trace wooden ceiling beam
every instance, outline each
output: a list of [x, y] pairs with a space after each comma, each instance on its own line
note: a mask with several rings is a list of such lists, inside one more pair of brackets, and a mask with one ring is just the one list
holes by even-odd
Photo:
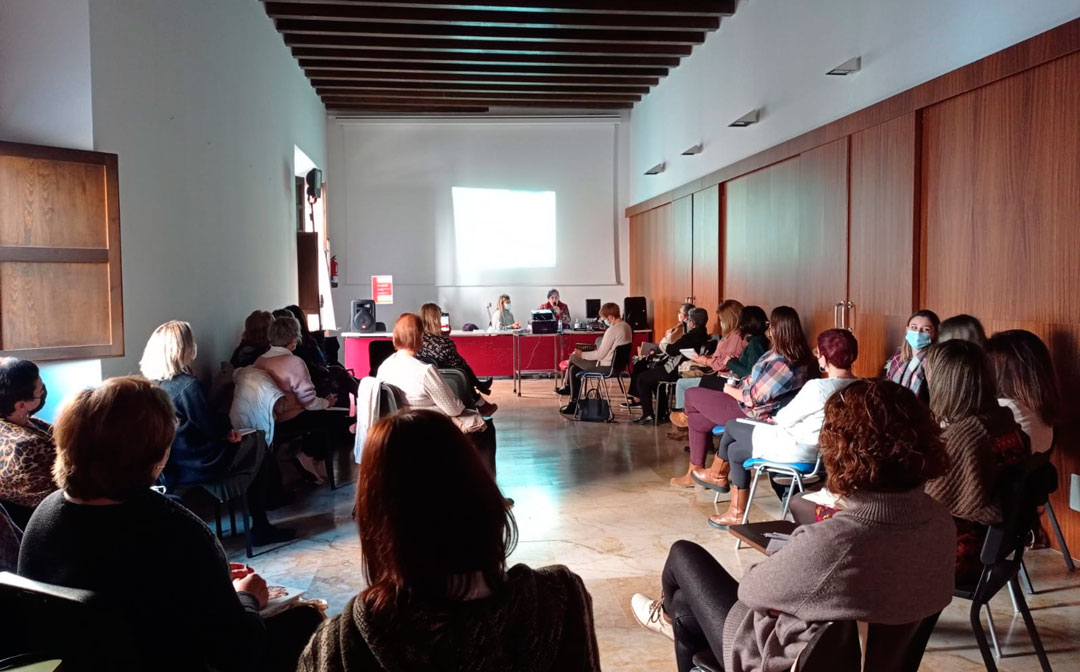
[[[371, 5], [375, 6], [425, 8], [449, 8], [510, 11], [534, 11], [539, 10], [586, 13], [612, 13], [619, 14], [624, 12], [702, 16], [731, 16], [735, 11], [738, 0], [588, 0], [584, 3], [580, 0], [477, 0], [471, 2], [467, 0], [347, 0], [348, 5]], [[291, 0], [295, 2], [306, 4], [322, 4], [327, 0]]]
[[577, 66], [547, 65], [532, 65], [430, 63], [390, 60], [384, 61], [329, 60], [301, 58], [298, 62], [303, 69], [336, 71], [357, 73], [362, 72], [430, 72], [472, 74], [513, 74], [523, 76], [554, 75], [591, 75], [615, 78], [630, 77], [664, 77], [668, 72], [667, 68]]
[[356, 50], [376, 49], [402, 50], [412, 53], [424, 51], [474, 53], [523, 54], [529, 55], [555, 53], [582, 54], [657, 55], [681, 57], [689, 56], [693, 45], [623, 42], [515, 42], [438, 38], [417, 38], [405, 40], [394, 37], [284, 33], [285, 43], [290, 46], [344, 47]]
[[286, 19], [276, 19], [276, 27], [281, 33], [302, 34], [365, 36], [392, 36], [406, 40], [416, 37], [480, 38], [487, 41], [538, 42], [629, 42], [637, 44], [663, 44], [696, 45], [704, 42], [706, 32], [701, 31], [623, 30], [588, 29], [532, 28], [436, 24], [411, 24], [324, 20]]
[[539, 74], [530, 76], [524, 75], [488, 74], [489, 73], [464, 74], [440, 72], [374, 71], [355, 72], [344, 70], [322, 69], [306, 69], [305, 74], [312, 80], [320, 79], [425, 82], [494, 83], [508, 84], [541, 83], [607, 87], [612, 86], [639, 85], [648, 87], [657, 85], [660, 81], [658, 77], [615, 77], [583, 75], [579, 76]]
[[292, 48], [293, 55], [302, 62], [335, 61], [343, 63], [394, 62], [406, 67], [414, 63], [426, 63], [455, 65], [502, 65], [526, 67], [553, 66], [608, 68], [670, 68], [678, 66], [681, 58], [673, 56], [600, 55], [576, 54], [513, 54], [478, 52], [451, 52], [361, 49], [338, 47], [297, 46]]
[[626, 11], [619, 13], [572, 13], [552, 11], [534, 12], [465, 9], [330, 3], [307, 3], [271, 1], [264, 4], [268, 16], [277, 19], [290, 19], [355, 21], [403, 24], [437, 24], [459, 26], [476, 26], [541, 29], [585, 28], [615, 30], [633, 29], [664, 30], [695, 30], [712, 31], [719, 28], [719, 16], [637, 13]]
[[404, 113], [408, 114], [437, 113], [443, 114], [447, 113], [478, 114], [488, 113], [489, 107], [443, 106], [416, 106], [394, 105], [371, 105], [329, 110], [328, 113], [337, 115], [360, 112], [381, 113]]
[[487, 91], [445, 91], [433, 90], [425, 91], [384, 89], [372, 90], [354, 89], [350, 90], [330, 89], [315, 89], [322, 100], [347, 100], [352, 98], [376, 96], [386, 98], [394, 97], [407, 98], [445, 98], [460, 99], [469, 98], [499, 100], [546, 100], [592, 102], [613, 102], [634, 103], [640, 101], [641, 96], [636, 94], [600, 95], [589, 93], [513, 92]]
[[372, 80], [315, 79], [310, 81], [316, 89], [337, 89], [341, 90], [360, 89], [440, 90], [505, 91], [528, 91], [562, 93], [584, 92], [598, 94], [609, 92], [613, 94], [647, 94], [650, 87], [640, 86], [615, 86], [592, 89], [584, 89], [580, 86], [529, 82], [517, 84], [508, 84], [484, 83], [472, 84], [453, 82], [403, 82]]

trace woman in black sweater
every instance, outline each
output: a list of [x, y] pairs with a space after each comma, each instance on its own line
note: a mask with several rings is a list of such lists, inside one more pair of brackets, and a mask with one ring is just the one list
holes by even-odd
[[249, 508], [252, 516], [252, 543], [262, 545], [287, 541], [295, 537], [293, 529], [275, 527], [270, 524], [266, 512], [267, 490], [279, 476], [274, 468], [274, 459], [263, 446], [256, 434], [249, 434], [243, 441], [226, 414], [210, 407], [199, 380], [190, 374], [190, 367], [198, 351], [189, 322], [171, 321], [156, 328], [147, 343], [140, 365], [143, 375], [152, 380], [167, 393], [175, 410], [176, 432], [170, 455], [162, 476], [163, 482], [170, 490], [185, 485], [200, 484], [221, 479], [231, 474], [252, 473], [256, 475], [247, 491]]
[[[94, 591], [125, 615], [145, 670], [209, 670], [289, 669], [289, 655], [293, 666], [303, 645], [296, 642], [314, 629], [318, 619], [300, 609], [286, 621], [262, 621], [258, 610], [268, 602], [266, 581], [249, 569], [228, 563], [222, 548], [205, 524], [179, 504], [149, 489], [166, 466], [175, 428], [173, 410], [166, 393], [141, 377], [120, 377], [106, 380], [99, 388], [84, 390], [66, 405], [55, 425], [57, 456], [53, 472], [60, 489], [45, 499], [29, 520], [20, 551], [18, 574], [38, 581]], [[94, 661], [71, 661], [81, 669], [101, 669]], [[291, 652], [280, 648], [286, 641], [292, 644]]]

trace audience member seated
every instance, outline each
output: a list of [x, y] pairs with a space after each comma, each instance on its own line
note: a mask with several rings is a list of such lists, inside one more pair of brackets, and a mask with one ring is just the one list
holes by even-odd
[[918, 622], [948, 606], [953, 596], [953, 527], [947, 510], [923, 492], [923, 482], [942, 473], [945, 460], [937, 428], [927, 410], [911, 392], [889, 381], [856, 381], [827, 401], [820, 443], [830, 489], [849, 500], [850, 508], [827, 521], [797, 528], [781, 549], [746, 571], [739, 583], [703, 548], [686, 540], [673, 544], [662, 574], [662, 599], [654, 600], [639, 593], [630, 600], [634, 615], [644, 627], [673, 639], [678, 670], [688, 672], [694, 653], [709, 649], [727, 672], [786, 672], [824, 622], [849, 620], [898, 625]]
[[973, 585], [982, 570], [980, 555], [988, 526], [1001, 520], [1002, 513], [999, 502], [998, 481], [1002, 468], [1023, 461], [1031, 454], [1028, 438], [1014, 420], [1011, 411], [998, 405], [993, 373], [984, 350], [974, 343], [955, 339], [932, 347], [926, 359], [927, 381], [930, 388], [930, 409], [943, 428], [942, 435], [948, 460], [948, 471], [927, 484], [926, 492], [947, 506], [953, 515], [957, 529], [956, 585]]
[[547, 300], [537, 308], [540, 310], [551, 310], [559, 324], [561, 328], [567, 329], [572, 326], [572, 320], [568, 306], [560, 301], [560, 292], [556, 289], [551, 289], [547, 294]]
[[436, 410], [448, 416], [459, 429], [469, 434], [484, 457], [493, 473], [495, 469], [495, 433], [493, 424], [486, 420], [475, 410], [466, 408], [464, 404], [440, 376], [436, 367], [419, 360], [416, 356], [422, 346], [423, 324], [419, 316], [409, 313], [403, 313], [396, 322], [393, 331], [393, 344], [396, 352], [386, 359], [379, 368], [377, 379], [381, 382], [394, 386], [404, 394], [406, 404], [409, 408]]
[[1030, 445], [1032, 453], [1047, 452], [1053, 447], [1054, 433], [1053, 427], [1059, 420], [1061, 400], [1057, 379], [1049, 352], [1041, 339], [1033, 333], [1023, 330], [1010, 330], [994, 334], [988, 341], [987, 352], [995, 374], [998, 403], [1011, 411], [1015, 420], [1030, 439]]
[[727, 424], [714, 462], [710, 470], [694, 469], [691, 474], [694, 481], [706, 487], [727, 491], [729, 487], [729, 472], [732, 493], [728, 511], [722, 515], [709, 517], [709, 524], [715, 527], [725, 527], [741, 523], [747, 504], [750, 476], [742, 464], [751, 457], [786, 463], [812, 463], [817, 460], [819, 436], [824, 419], [824, 410], [829, 397], [856, 381], [851, 368], [858, 355], [858, 344], [851, 332], [843, 329], [830, 329], [819, 334], [814, 352], [819, 368], [828, 377], [808, 380], [791, 401], [776, 413], [771, 424], [736, 420]]
[[748, 418], [766, 422], [771, 421], [774, 414], [796, 395], [811, 375], [812, 356], [797, 311], [790, 307], [781, 306], [772, 310], [766, 336], [773, 346], [754, 365], [749, 375], [719, 390], [708, 389], [704, 385], [688, 390], [686, 397], [686, 412], [690, 443], [690, 463], [686, 475], [670, 480], [672, 486], [693, 487], [692, 473], [694, 469], [704, 469], [706, 455], [711, 445], [713, 428], [718, 425], [726, 426], [738, 418]]
[[633, 343], [633, 334], [631, 326], [621, 318], [621, 314], [618, 304], [608, 302], [601, 306], [599, 315], [606, 328], [600, 343], [596, 349], [585, 353], [576, 348], [570, 357], [562, 387], [556, 391], [561, 395], [570, 394], [570, 402], [560, 410], [564, 414], [573, 415], [576, 411], [576, 401], [581, 382], [579, 372], [596, 371], [609, 372], [613, 363], [616, 348]]
[[521, 328], [520, 322], [516, 321], [511, 310], [511, 301], [509, 295], [503, 294], [498, 297], [496, 310], [492, 314], [490, 320], [490, 331], [497, 331], [517, 329]]
[[[704, 368], [700, 375], [688, 376], [683, 372], [676, 385], [674, 412], [669, 417], [676, 428], [667, 434], [668, 438], [675, 440], [686, 439], [688, 435], [686, 430], [684, 408], [686, 390], [701, 385], [705, 377], [720, 378], [728, 374], [728, 360], [739, 358], [747, 347], [747, 336], [742, 332], [740, 318], [745, 308], [740, 302], [733, 300], [726, 300], [717, 309], [717, 319], [720, 339], [712, 355], [696, 355], [690, 358], [689, 364]], [[761, 331], [764, 331], [765, 315], [761, 311]], [[758, 357], [766, 351], [767, 347], [762, 347]]]
[[309, 330], [306, 315], [299, 306], [289, 305], [282, 310], [296, 318], [300, 326], [300, 340], [293, 354], [301, 358], [307, 365], [313, 383], [319, 396], [334, 394], [338, 399], [346, 400], [350, 394], [355, 395], [358, 388], [358, 380], [352, 376], [339, 364], [330, 364], [323, 348], [323, 335], [317, 335]]
[[929, 402], [929, 391], [925, 382], [924, 361], [930, 345], [936, 341], [940, 325], [939, 317], [931, 310], [918, 310], [909, 318], [905, 334], [905, 340], [900, 349], [885, 365], [885, 377], [912, 390], [924, 402]]
[[264, 622], [258, 614], [269, 598], [265, 580], [242, 565], [230, 565], [221, 546], [207, 526], [184, 507], [150, 489], [167, 464], [175, 428], [174, 411], [166, 393], [143, 377], [118, 377], [78, 393], [61, 411], [55, 426], [57, 454], [53, 475], [61, 489], [45, 499], [31, 518], [21, 546], [18, 573], [28, 578], [68, 587], [95, 591], [126, 615], [145, 670], [293, 670], [305, 642], [322, 618], [314, 609], [296, 608]]
[[701, 308], [694, 308], [690, 311], [688, 320], [689, 328], [685, 334], [663, 348], [659, 356], [649, 357], [645, 367], [634, 366], [636, 374], [631, 376], [630, 393], [642, 409], [642, 415], [633, 422], [643, 424], [655, 421], [653, 403], [653, 398], [660, 382], [675, 382], [679, 376], [678, 366], [686, 359], [681, 350], [692, 350], [699, 353], [709, 340], [707, 329], [708, 315], [707, 311]]
[[[689, 320], [689, 314], [696, 307], [690, 303], [683, 303], [678, 310], [676, 325], [667, 330], [658, 344], [642, 343], [639, 349], [638, 356], [632, 367], [630, 387], [631, 391], [635, 388], [638, 377], [652, 366], [659, 358], [663, 358], [667, 347], [685, 335], [689, 328], [687, 324]], [[634, 401], [630, 405], [634, 407], [640, 406], [640, 402]]]
[[[409, 409], [379, 421], [368, 434], [356, 490], [355, 514], [360, 540], [360, 557], [369, 586], [347, 603], [342, 613], [320, 626], [300, 658], [299, 672], [381, 672], [388, 670], [535, 670], [539, 672], [594, 672], [600, 669], [591, 598], [580, 578], [562, 565], [533, 569], [521, 564], [506, 569], [506, 559], [517, 541], [517, 527], [493, 478], [470, 443], [446, 416], [430, 411]], [[438, 477], [425, 481], [423, 496], [417, 496], [417, 463]], [[441, 511], [432, 519], [432, 503], [437, 502]]]
[[470, 366], [460, 354], [453, 339], [441, 332], [442, 309], [435, 303], [427, 303], [422, 306], [420, 315], [424, 325], [424, 329], [422, 345], [417, 354], [418, 358], [432, 364], [441, 369], [457, 369], [463, 372], [474, 392], [473, 405], [482, 415], [491, 416], [498, 409], [498, 405], [487, 401], [480, 395], [491, 394], [491, 378], [486, 381], [480, 381]]
[[231, 357], [230, 362], [235, 369], [253, 365], [258, 357], [267, 351], [270, 346], [267, 335], [273, 316], [269, 311], [257, 310], [249, 314], [245, 321], [244, 331], [239, 344]]
[[52, 435], [52, 428], [48, 423], [33, 417], [46, 404], [47, 390], [41, 379], [38, 367], [32, 362], [15, 358], [2, 358], [0, 362], [0, 457], [0, 503], [18, 528], [24, 528], [34, 509], [51, 493], [56, 490], [52, 475], [52, 467], [56, 451]]
[[968, 341], [985, 348], [987, 344], [987, 340], [984, 328], [978, 319], [970, 315], [960, 314], [949, 318], [941, 322], [937, 342], [944, 342], [955, 339]]
[[274, 527], [269, 522], [266, 511], [268, 486], [278, 476], [254, 432], [245, 442], [233, 427], [228, 415], [210, 407], [200, 382], [190, 371], [197, 354], [197, 347], [189, 322], [170, 321], [156, 328], [147, 342], [140, 364], [142, 374], [163, 389], [169, 397], [175, 410], [176, 430], [168, 460], [162, 474], [163, 483], [171, 490], [186, 485], [214, 482], [238, 471], [257, 473], [247, 492], [252, 521], [252, 541], [256, 546], [291, 540], [296, 534], [292, 529]]
[[317, 484], [328, 480], [323, 460], [327, 451], [351, 443], [347, 428], [352, 422], [348, 414], [340, 411], [324, 412], [327, 408], [335, 406], [338, 398], [333, 393], [319, 398], [310, 376], [307, 364], [292, 352], [300, 341], [301, 331], [299, 322], [291, 314], [274, 318], [268, 333], [271, 348], [256, 360], [255, 366], [269, 374], [276, 384], [285, 394], [284, 400], [275, 407], [275, 443], [283, 443], [293, 439], [304, 437], [303, 446], [296, 456], [301, 466], [315, 477]]

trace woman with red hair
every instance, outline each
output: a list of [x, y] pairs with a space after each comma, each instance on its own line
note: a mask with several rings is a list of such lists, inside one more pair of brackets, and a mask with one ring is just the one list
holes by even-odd
[[830, 396], [857, 380], [850, 370], [858, 354], [858, 344], [851, 332], [841, 329], [830, 329], [819, 334], [814, 352], [819, 368], [827, 377], [807, 381], [793, 399], [773, 417], [774, 424], [744, 420], [727, 423], [713, 467], [708, 471], [695, 469], [694, 480], [708, 488], [726, 491], [732, 486], [735, 490], [726, 513], [709, 519], [711, 525], [721, 527], [741, 523], [745, 510], [749, 484], [749, 474], [742, 464], [753, 456], [784, 463], [814, 462], [818, 455], [818, 440], [824, 418], [825, 405]]

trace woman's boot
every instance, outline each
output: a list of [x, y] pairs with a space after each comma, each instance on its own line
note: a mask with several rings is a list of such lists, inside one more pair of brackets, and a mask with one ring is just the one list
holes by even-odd
[[683, 476], [679, 478], [674, 478], [670, 479], [670, 485], [678, 487], [694, 487], [694, 482], [692, 479], [691, 475], [694, 469], [699, 467], [695, 467], [692, 463], [688, 469], [687, 473]]
[[716, 515], [710, 516], [708, 522], [710, 526], [721, 528], [726, 528], [732, 525], [737, 525], [741, 524], [747, 508], [749, 493], [747, 489], [731, 486], [731, 497], [728, 510], [722, 515]]
[[704, 487], [722, 492], [729, 492], [729, 481], [730, 463], [722, 459], [717, 456], [708, 470], [701, 468], [692, 470], [691, 477], [695, 482]]

